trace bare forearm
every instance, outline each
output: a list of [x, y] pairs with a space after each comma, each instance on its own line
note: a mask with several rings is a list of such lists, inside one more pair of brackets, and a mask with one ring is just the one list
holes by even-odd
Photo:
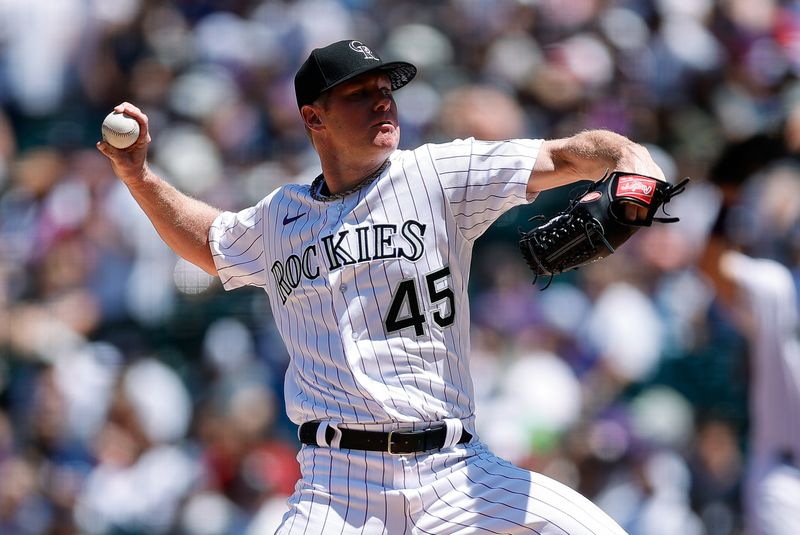
[[211, 225], [220, 211], [200, 201], [187, 196], [153, 173], [146, 164], [148, 147], [151, 141], [148, 118], [139, 108], [128, 102], [124, 102], [113, 109], [117, 112], [127, 114], [139, 123], [140, 131], [139, 136], [134, 144], [124, 149], [116, 149], [103, 140], [97, 143], [97, 149], [109, 159], [114, 173], [128, 188], [134, 198], [150, 220], [163, 241], [179, 255], [213, 275], [217, 273], [208, 242], [208, 235]]
[[664, 179], [663, 173], [653, 161], [646, 148], [617, 133], [605, 130], [589, 130], [568, 138], [544, 141], [529, 183], [529, 191], [542, 191], [581, 180], [598, 180], [611, 170], [624, 170]]
[[587, 131], [576, 135], [565, 142], [555, 146], [551, 154], [555, 163], [554, 167], [569, 171], [577, 177], [600, 177], [609, 169], [614, 169], [622, 159], [632, 142], [623, 136], [609, 131]]
[[164, 242], [178, 255], [213, 275], [217, 274], [208, 242], [209, 229], [220, 211], [203, 202], [185, 195], [145, 167], [145, 172], [141, 179], [132, 183], [126, 183], [132, 195], [149, 219]]

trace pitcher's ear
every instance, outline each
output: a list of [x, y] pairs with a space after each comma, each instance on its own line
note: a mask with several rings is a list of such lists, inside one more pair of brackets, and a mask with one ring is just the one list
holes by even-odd
[[305, 125], [309, 128], [313, 130], [319, 129], [322, 125], [322, 120], [318, 112], [313, 106], [309, 105], [304, 105], [301, 109], [301, 114], [303, 118]]

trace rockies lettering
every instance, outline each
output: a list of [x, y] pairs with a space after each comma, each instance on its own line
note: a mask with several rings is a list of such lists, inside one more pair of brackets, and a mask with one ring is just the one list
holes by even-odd
[[285, 383], [288, 416], [296, 423], [327, 419], [352, 423], [437, 421], [444, 417], [469, 420], [474, 412], [469, 367], [469, 329], [468, 280], [473, 243], [503, 212], [529, 201], [526, 189], [541, 141], [531, 140], [487, 142], [468, 139], [450, 143], [425, 145], [412, 151], [396, 150], [382, 174], [364, 189], [328, 201], [315, 198], [309, 185], [292, 184], [280, 187], [249, 209], [221, 214], [212, 226], [209, 239], [222, 285], [229, 290], [248, 284], [266, 290], [273, 316], [291, 357]]
[[358, 227], [352, 231], [344, 230], [338, 233], [321, 236], [319, 243], [309, 245], [299, 254], [292, 254], [283, 261], [275, 261], [270, 269], [282, 303], [285, 304], [290, 294], [301, 283], [302, 279], [314, 280], [320, 276], [319, 260], [325, 261], [328, 272], [337, 270], [345, 266], [376, 260], [399, 258], [414, 262], [420, 259], [425, 251], [424, 235], [427, 225], [415, 220], [408, 220], [403, 223], [398, 232], [398, 226], [394, 224], [380, 224]]

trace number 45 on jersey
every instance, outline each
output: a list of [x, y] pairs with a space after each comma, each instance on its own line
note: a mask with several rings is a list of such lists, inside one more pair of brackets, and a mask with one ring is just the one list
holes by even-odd
[[[416, 278], [401, 280], [393, 292], [390, 306], [384, 322], [386, 333], [392, 333], [413, 326], [416, 336], [421, 336], [425, 334], [425, 325], [428, 320], [420, 304], [419, 294]], [[434, 323], [443, 328], [447, 327], [453, 324], [455, 320], [454, 292], [448, 285], [450, 273], [449, 265], [428, 274], [424, 277], [428, 300], [433, 310], [431, 316]]]

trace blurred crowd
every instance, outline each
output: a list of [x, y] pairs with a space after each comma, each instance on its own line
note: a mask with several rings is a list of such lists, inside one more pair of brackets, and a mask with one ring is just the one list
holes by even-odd
[[500, 456], [563, 481], [592, 498], [633, 535], [734, 535], [742, 532], [741, 480], [748, 453], [748, 369], [746, 344], [696, 267], [728, 186], [747, 192], [725, 231], [744, 251], [780, 260], [797, 273], [800, 244], [800, 83], [800, 2], [785, 0], [52, 0], [0, 0], [0, 533], [12, 535], [73, 534], [271, 534], [298, 477], [296, 431], [283, 412], [282, 383], [287, 357], [261, 290], [224, 293], [217, 281], [169, 252], [95, 147], [102, 118], [123, 100], [139, 105], [151, 119], [151, 165], [180, 189], [223, 209], [240, 210], [286, 182], [309, 183], [319, 171], [294, 103], [293, 75], [312, 47], [357, 37], [389, 59], [409, 60], [420, 68], [417, 80], [396, 94], [402, 126], [402, 148], [467, 136], [488, 139], [558, 137], [587, 128], [609, 128], [647, 145], [672, 182], [692, 176], [689, 189], [666, 208], [682, 222], [648, 228], [607, 260], [556, 278], [541, 292], [514, 248], [518, 229], [533, 215], [553, 213], [572, 192], [546, 192], [532, 205], [504, 215], [476, 245], [472, 279], [473, 363], [480, 435]]

